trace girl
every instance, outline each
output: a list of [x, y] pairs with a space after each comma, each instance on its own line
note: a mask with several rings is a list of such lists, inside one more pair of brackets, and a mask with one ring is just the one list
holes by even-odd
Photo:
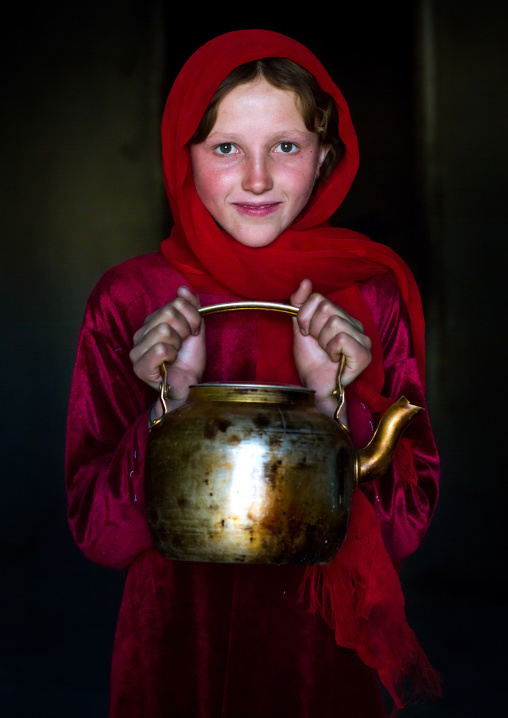
[[[402, 394], [424, 406], [423, 320], [418, 292], [411, 274], [397, 254], [357, 233], [331, 228], [328, 221], [347, 193], [359, 165], [356, 138], [345, 100], [316, 57], [292, 39], [269, 31], [237, 31], [211, 40], [190, 58], [175, 81], [164, 112], [161, 137], [166, 185], [175, 227], [159, 251], [127, 262], [105, 273], [89, 299], [80, 338], [70, 401], [67, 452], [69, 519], [76, 541], [89, 558], [111, 568], [128, 567], [113, 656], [110, 718], [302, 716], [373, 718], [384, 715], [376, 670], [399, 707], [414, 693], [437, 693], [437, 681], [404, 617], [403, 600], [394, 565], [418, 547], [431, 518], [437, 497], [438, 461], [428, 419], [420, 414], [399, 444], [391, 473], [355, 494], [349, 536], [334, 562], [322, 567], [205, 564], [165, 560], [154, 550], [145, 518], [143, 472], [150, 424], [163, 414], [157, 395], [161, 363], [168, 363], [171, 410], [185, 402], [189, 385], [203, 381], [257, 380], [266, 383], [302, 384], [316, 391], [317, 408], [330, 415], [336, 406], [332, 394], [340, 355], [347, 357], [343, 377], [347, 399], [341, 415], [356, 445], [366, 445], [379, 414]], [[292, 328], [288, 318], [274, 313], [218, 315], [204, 325], [198, 306], [247, 299], [289, 302], [301, 308]]]

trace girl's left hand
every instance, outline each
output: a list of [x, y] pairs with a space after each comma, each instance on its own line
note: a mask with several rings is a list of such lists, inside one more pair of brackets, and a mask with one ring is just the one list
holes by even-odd
[[[332, 393], [335, 388], [339, 361], [342, 353], [346, 359], [342, 377], [342, 386], [348, 386], [371, 362], [371, 340], [365, 334], [361, 323], [321, 294], [312, 293], [312, 282], [305, 278], [291, 298], [291, 303], [299, 309], [298, 316], [293, 319], [294, 327], [294, 358], [303, 385], [316, 391], [316, 407], [328, 415], [333, 415], [336, 408], [336, 400]], [[341, 410], [341, 421], [344, 414]]]

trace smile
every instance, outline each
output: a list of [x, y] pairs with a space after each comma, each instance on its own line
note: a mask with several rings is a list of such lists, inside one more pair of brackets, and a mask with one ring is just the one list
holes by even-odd
[[264, 217], [274, 213], [278, 208], [281, 202], [270, 202], [268, 203], [259, 204], [247, 203], [234, 203], [234, 207], [242, 214], [254, 217]]

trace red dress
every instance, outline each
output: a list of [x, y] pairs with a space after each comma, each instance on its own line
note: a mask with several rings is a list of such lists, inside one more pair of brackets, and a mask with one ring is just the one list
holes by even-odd
[[[70, 400], [67, 449], [67, 478], [70, 525], [76, 541], [88, 558], [110, 568], [128, 567], [114, 650], [110, 718], [282, 718], [373, 718], [384, 715], [375, 672], [363, 664], [353, 651], [338, 646], [333, 633], [321, 617], [309, 613], [297, 598], [304, 571], [301, 567], [245, 566], [167, 561], [153, 549], [145, 518], [143, 472], [148, 437], [148, 407], [157, 395], [134, 376], [129, 356], [133, 333], [142, 325], [146, 316], [174, 298], [178, 285], [188, 284], [159, 251], [127, 262], [105, 273], [89, 299], [81, 332]], [[384, 541], [395, 563], [416, 549], [426, 531], [437, 497], [438, 461], [426, 413], [419, 415], [405, 433], [416, 438], [414, 459], [418, 484], [403, 482], [394, 470], [365, 489], [381, 523]], [[426, 405], [412, 348], [406, 307], [389, 273], [359, 284], [361, 294], [377, 325], [384, 351], [385, 395], [395, 400], [403, 393], [413, 404]], [[256, 313], [243, 312], [207, 318], [207, 368], [203, 381], [253, 380], [258, 352]], [[348, 415], [355, 444], [364, 445], [371, 436], [373, 418], [365, 406], [351, 394], [348, 398]], [[202, 305], [238, 300], [238, 296], [200, 294]]]

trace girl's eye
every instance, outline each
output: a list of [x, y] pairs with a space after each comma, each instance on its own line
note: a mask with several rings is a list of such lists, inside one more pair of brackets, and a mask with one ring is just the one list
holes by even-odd
[[236, 149], [235, 145], [231, 143], [222, 143], [216, 147], [216, 152], [220, 155], [227, 155], [235, 153]]
[[298, 148], [297, 147], [294, 143], [290, 142], [282, 142], [276, 147], [276, 151], [279, 151], [288, 154], [296, 152]]

